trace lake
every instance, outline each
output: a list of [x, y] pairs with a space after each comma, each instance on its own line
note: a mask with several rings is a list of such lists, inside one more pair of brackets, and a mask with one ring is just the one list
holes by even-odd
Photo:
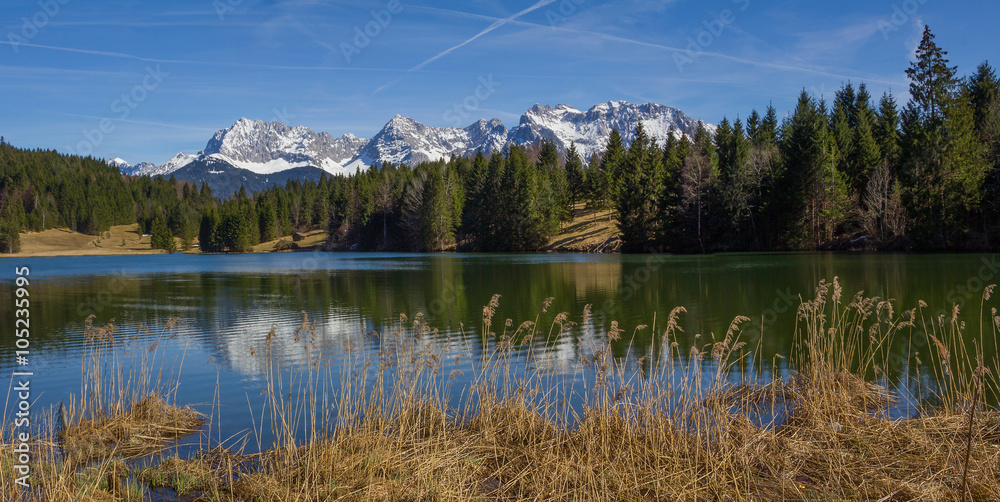
[[[576, 325], [551, 339], [537, 338], [524, 365], [544, 367], [566, 375], [581, 371], [580, 355], [596, 343], [602, 343], [613, 320], [626, 332], [612, 346], [615, 357], [633, 361], [650, 350], [653, 322], [659, 332], [671, 308], [683, 305], [681, 344], [702, 344], [724, 335], [735, 315], [751, 317], [740, 339], [762, 354], [761, 369], [785, 371], [769, 367], [775, 354], [789, 353], [799, 298], [811, 299], [818, 283], [839, 277], [847, 304], [855, 292], [895, 299], [896, 313], [926, 301], [925, 316], [951, 314], [951, 303], [960, 303], [968, 337], [979, 336], [979, 309], [982, 287], [999, 281], [1000, 254], [860, 254], [785, 253], [690, 256], [653, 255], [465, 254], [314, 253], [237, 255], [181, 255], [6, 258], [0, 297], [4, 326], [14, 327], [14, 267], [30, 267], [32, 385], [39, 409], [79, 392], [85, 318], [93, 313], [97, 326], [113, 319], [121, 345], [155, 348], [170, 368], [180, 369], [177, 401], [209, 413], [215, 403], [222, 437], [252, 429], [251, 408], [259, 413], [264, 380], [257, 352], [264, 348], [269, 331], [275, 328], [274, 358], [290, 361], [299, 353], [293, 338], [305, 315], [315, 324], [315, 346], [325, 354], [339, 353], [347, 343], [364, 352], [379, 349], [367, 331], [385, 332], [399, 326], [401, 313], [411, 322], [418, 312], [433, 330], [427, 336], [443, 360], [477, 354], [481, 346], [483, 308], [494, 294], [501, 295], [492, 331], [502, 331], [507, 318], [515, 329], [523, 321], [537, 319], [540, 331], [546, 334], [557, 314], [564, 311]], [[0, 339], [0, 372], [15, 372], [13, 332], [5, 328]], [[921, 333], [910, 345], [895, 347], [902, 367], [927, 343]], [[582, 323], [584, 307], [592, 304], [592, 320]], [[547, 313], [540, 310], [547, 297], [555, 297]], [[988, 348], [996, 346], [987, 323]], [[176, 323], [167, 330], [168, 319], [177, 317]], [[647, 327], [631, 335], [639, 324]]]

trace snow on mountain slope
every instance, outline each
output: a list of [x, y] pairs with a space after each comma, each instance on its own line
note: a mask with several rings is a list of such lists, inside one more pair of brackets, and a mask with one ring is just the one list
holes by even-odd
[[180, 152], [165, 163], [160, 166], [154, 171], [146, 174], [153, 176], [158, 175], [164, 175], [169, 174], [185, 166], [198, 159], [199, 155], [193, 155]]
[[198, 166], [217, 165], [219, 161], [261, 176], [307, 167], [314, 167], [332, 174], [349, 174], [388, 162], [414, 165], [421, 162], [473, 155], [480, 150], [487, 154], [500, 150], [509, 143], [525, 145], [544, 139], [553, 141], [561, 152], [565, 152], [573, 141], [584, 161], [594, 153], [602, 151], [612, 130], [618, 128], [626, 146], [632, 142], [636, 126], [641, 122], [648, 134], [661, 145], [669, 135], [691, 137], [700, 125], [714, 135], [715, 126], [691, 118], [676, 108], [653, 103], [633, 104], [622, 101], [608, 101], [583, 111], [568, 105], [549, 106], [535, 105], [522, 116], [516, 129], [508, 130], [499, 119], [482, 119], [464, 128], [427, 126], [409, 117], [395, 116], [370, 140], [350, 134], [336, 138], [325, 132], [315, 132], [304, 126], [291, 127], [281, 123], [241, 118], [230, 127], [216, 132], [202, 151], [195, 155], [179, 153], [159, 167], [145, 162], [132, 166], [121, 159], [112, 159], [108, 165], [116, 165], [126, 174], [167, 175], [192, 164]]
[[238, 167], [260, 174], [269, 174], [298, 167], [311, 166], [319, 167], [333, 174], [343, 174], [342, 166], [354, 158], [358, 150], [367, 141], [350, 134], [335, 139], [328, 133], [317, 133], [303, 126], [291, 127], [281, 123], [242, 118], [229, 128], [217, 132], [208, 143], [202, 155], [210, 155], [231, 162]]
[[133, 166], [123, 159], [117, 157], [107, 160], [108, 166], [117, 167], [122, 174], [130, 176], [141, 175], [145, 175], [149, 172], [156, 169], [157, 165], [147, 162], [141, 162]]
[[561, 152], [567, 150], [571, 142], [575, 142], [577, 150], [586, 161], [592, 154], [604, 150], [612, 129], [618, 129], [626, 145], [631, 144], [637, 126], [640, 121], [648, 134], [662, 146], [669, 134], [679, 138], [683, 133], [692, 138], [700, 123], [714, 135], [715, 126], [692, 119], [676, 108], [652, 103], [638, 105], [620, 101], [610, 101], [596, 105], [585, 112], [567, 105], [559, 105], [554, 108], [536, 104], [522, 116], [518, 127], [511, 131], [510, 140], [519, 144], [527, 144], [544, 139], [553, 141]]
[[426, 161], [445, 159], [453, 155], [467, 156], [473, 154], [480, 149], [487, 153], [501, 149], [507, 141], [508, 131], [498, 119], [488, 122], [483, 119], [463, 129], [449, 127], [441, 128], [427, 126], [409, 118], [396, 115], [361, 151], [357, 157], [378, 164], [385, 162], [415, 164]]

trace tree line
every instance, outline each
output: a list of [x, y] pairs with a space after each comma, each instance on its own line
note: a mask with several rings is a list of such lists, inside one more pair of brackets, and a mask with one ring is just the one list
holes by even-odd
[[691, 137], [673, 132], [661, 146], [640, 125], [627, 146], [618, 130], [612, 131], [604, 150], [584, 162], [572, 143], [564, 156], [551, 141], [410, 166], [389, 163], [347, 176], [321, 176], [318, 182], [293, 180], [250, 195], [244, 189], [220, 198], [204, 183], [201, 187], [172, 178], [126, 177], [100, 160], [12, 147], [0, 137], [0, 251], [17, 251], [19, 232], [64, 227], [95, 235], [114, 225], [139, 223], [142, 232], [152, 234], [153, 247], [171, 250], [198, 242], [203, 252], [242, 252], [296, 231], [327, 229], [326, 249], [434, 251], [530, 251], [543, 249], [580, 204], [611, 211], [625, 252], [699, 252], [807, 249], [995, 249], [1000, 247], [1000, 85], [993, 69], [985, 61], [968, 78], [960, 78], [927, 27], [909, 70], [910, 99], [902, 108], [888, 92], [876, 101], [864, 85], [844, 84], [829, 101], [802, 91], [794, 110], [780, 121], [773, 106], [732, 121], [724, 117], [713, 134], [701, 126]]
[[661, 148], [638, 127], [635, 140], [626, 150], [613, 133], [596, 174], [607, 179], [607, 189], [599, 193], [617, 209], [623, 247], [627, 251], [664, 250], [678, 252], [808, 249], [995, 249], [1000, 246], [1000, 86], [994, 70], [984, 61], [968, 78], [960, 78], [927, 27], [907, 73], [911, 98], [901, 109], [892, 94], [884, 94], [876, 103], [865, 85], [844, 84], [829, 101], [802, 91], [794, 111], [779, 123], [771, 106], [763, 116], [753, 110], [745, 121], [723, 118], [713, 137], [701, 129], [690, 140], [669, 138]]

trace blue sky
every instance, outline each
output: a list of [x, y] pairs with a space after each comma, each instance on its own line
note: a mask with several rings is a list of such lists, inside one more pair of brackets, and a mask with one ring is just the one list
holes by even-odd
[[830, 97], [843, 82], [866, 82], [875, 97], [890, 89], [902, 103], [908, 98], [905, 71], [926, 23], [964, 76], [985, 59], [997, 59], [1000, 1], [952, 3], [939, 0], [893, 0], [818, 2], [743, 0], [600, 1], [596, 0], [440, 1], [187, 0], [171, 1], [36, 0], [6, 3], [0, 18], [0, 133], [12, 145], [161, 163], [180, 151], [192, 153], [202, 149], [213, 133], [244, 117], [302, 125], [338, 136], [348, 132], [370, 138], [396, 113], [433, 126], [467, 125], [480, 117], [501, 119], [510, 128], [532, 104], [567, 104], [583, 109], [603, 101], [655, 102], [678, 107], [690, 115], [713, 123], [774, 104], [781, 117], [788, 113], [802, 88]]

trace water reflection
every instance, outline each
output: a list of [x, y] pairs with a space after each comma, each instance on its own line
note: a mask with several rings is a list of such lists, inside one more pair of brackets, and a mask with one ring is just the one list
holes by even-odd
[[[896, 300], [896, 313], [925, 299], [929, 318], [948, 311], [952, 301], [962, 304], [961, 317], [979, 338], [979, 296], [970, 293], [969, 283], [988, 284], [995, 255], [859, 255], [792, 253], [699, 256], [447, 255], [293, 253], [260, 255], [43, 258], [19, 260], [32, 268], [32, 304], [34, 385], [44, 392], [38, 404], [56, 403], [79, 389], [80, 352], [83, 342], [83, 320], [93, 313], [98, 324], [112, 320], [143, 345], [171, 336], [169, 357], [183, 358], [180, 400], [210, 410], [218, 381], [223, 427], [232, 432], [249, 429], [248, 408], [259, 410], [262, 369], [260, 355], [273, 328], [270, 356], [284, 368], [298, 360], [308, 340], [314, 356], [337, 358], [347, 346], [361, 354], [379, 351], [380, 338], [365, 335], [373, 330], [382, 334], [412, 324], [418, 313], [429, 328], [422, 341], [449, 363], [441, 371], [461, 370], [451, 388], [466, 385], [485, 341], [492, 347], [524, 321], [537, 322], [534, 341], [515, 350], [523, 367], [570, 377], [577, 386], [588, 376], [582, 361], [608, 343], [607, 332], [614, 320], [625, 330], [622, 339], [609, 343], [613, 356], [632, 371], [660, 355], [660, 341], [667, 315], [676, 305], [685, 307], [676, 341], [685, 351], [723, 337], [735, 315], [748, 315], [740, 340], [761, 357], [741, 359], [737, 364], [743, 374], [767, 378], [788, 373], [787, 355], [794, 335], [795, 312], [801, 298], [811, 298], [819, 281], [837, 276], [845, 290], [845, 303], [855, 291]], [[884, 372], [895, 377], [929, 369], [917, 365], [917, 357], [928, 352], [926, 336], [917, 332], [912, 340], [901, 340], [887, 348], [898, 362]], [[502, 295], [490, 335], [482, 335], [482, 308], [494, 293]], [[13, 338], [9, 330], [0, 334], [0, 371], [12, 371]], [[313, 339], [295, 341], [295, 335], [306, 317], [315, 325]], [[552, 322], [562, 312], [575, 325], [562, 332]], [[992, 332], [985, 332], [986, 360], [994, 357]], [[12, 304], [11, 287], [0, 287], [0, 302]], [[13, 326], [13, 310], [3, 309], [0, 321]], [[171, 334], [162, 331], [171, 317], [180, 318]], [[556, 299], [546, 313], [540, 307], [548, 296]], [[583, 322], [584, 306], [592, 305], [592, 318]]]

